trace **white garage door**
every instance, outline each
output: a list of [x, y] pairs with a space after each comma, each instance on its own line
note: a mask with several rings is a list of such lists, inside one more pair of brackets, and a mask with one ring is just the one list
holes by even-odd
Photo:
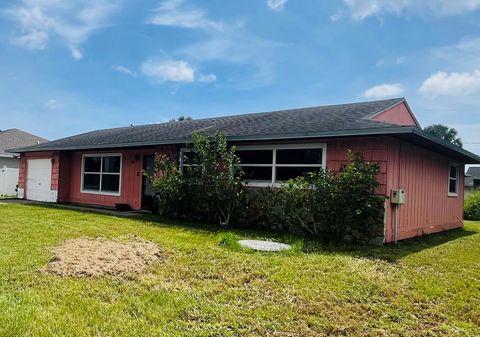
[[50, 159], [31, 159], [27, 161], [26, 195], [28, 200], [43, 201], [50, 202], [54, 202], [52, 192], [50, 189], [51, 187], [51, 171], [52, 165]]

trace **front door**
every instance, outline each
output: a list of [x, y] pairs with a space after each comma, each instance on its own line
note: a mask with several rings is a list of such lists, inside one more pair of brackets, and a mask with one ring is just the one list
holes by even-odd
[[[153, 205], [154, 190], [151, 182], [149, 178], [143, 175], [142, 182], [142, 209], [152, 209]], [[148, 175], [152, 175], [154, 171], [154, 155], [143, 155], [143, 169]]]

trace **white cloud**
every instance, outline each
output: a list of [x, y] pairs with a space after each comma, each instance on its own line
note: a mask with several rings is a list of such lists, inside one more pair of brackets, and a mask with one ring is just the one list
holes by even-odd
[[119, 0], [110, 1], [106, 0], [89, 0], [85, 1], [77, 0], [62, 1], [58, 0], [22, 0], [20, 5], [9, 8], [6, 13], [10, 19], [16, 23], [15, 33], [11, 40], [15, 44], [31, 49], [45, 49], [51, 39], [59, 39], [69, 50], [73, 58], [77, 60], [82, 58], [83, 54], [80, 50], [80, 46], [86, 41], [93, 32], [109, 24], [108, 19], [119, 6]]
[[376, 65], [379, 66], [398, 66], [403, 64], [406, 62], [407, 58], [403, 56], [399, 56], [393, 59], [388, 59], [382, 58], [377, 61]]
[[277, 48], [284, 45], [267, 40], [262, 39], [250, 33], [242, 22], [223, 22], [211, 20], [203, 10], [185, 5], [183, 0], [171, 0], [162, 2], [155, 11], [155, 14], [146, 21], [153, 24], [200, 30], [206, 35], [200, 41], [174, 51], [175, 55], [179, 58], [190, 60], [195, 60], [195, 64], [212, 61], [248, 67], [248, 72], [243, 72], [241, 77], [230, 79], [229, 83], [238, 83], [242, 87], [254, 87], [271, 82], [274, 77], [273, 70], [274, 65], [273, 56], [277, 52]]
[[364, 96], [368, 98], [383, 98], [402, 95], [404, 91], [403, 87], [398, 83], [395, 83], [391, 84], [383, 84], [374, 86], [368, 89], [364, 92]]
[[133, 77], [136, 77], [137, 75], [138, 74], [134, 71], [126, 67], [122, 66], [112, 66], [112, 70], [113, 69], [118, 72], [129, 75]]
[[210, 74], [206, 75], [202, 74], [200, 74], [197, 76], [197, 80], [198, 82], [211, 83], [216, 81], [216, 79], [217, 79], [215, 74]]
[[216, 76], [212, 74], [205, 75], [198, 72], [194, 69], [194, 67], [187, 62], [182, 60], [174, 61], [176, 60], [168, 60], [150, 59], [141, 64], [141, 73], [146, 76], [151, 78], [159, 82], [167, 82], [190, 83], [197, 81], [198, 82], [210, 83], [216, 81]]
[[55, 110], [63, 108], [64, 105], [56, 100], [54, 99], [50, 99], [45, 103], [45, 107], [49, 108], [47, 109]]
[[274, 11], [279, 11], [283, 10], [284, 7], [288, 0], [267, 0], [267, 5], [269, 8], [270, 9]]
[[432, 75], [424, 81], [419, 91], [424, 95], [433, 97], [440, 96], [464, 96], [472, 94], [480, 90], [480, 68], [471, 72], [453, 72], [449, 73], [445, 72], [438, 72]]
[[475, 11], [480, 8], [480, 0], [392, 0], [343, 0], [344, 4], [343, 8], [330, 17], [332, 21], [336, 21], [343, 16], [349, 16], [356, 20], [361, 20], [373, 16], [382, 16], [388, 14], [400, 15], [404, 13], [414, 15], [428, 15], [432, 14], [440, 16], [445, 16], [458, 15], [467, 12]]
[[174, 26], [193, 29], [195, 28], [206, 29], [220, 29], [221, 25], [220, 23], [207, 19], [203, 10], [195, 8], [191, 9], [182, 8], [183, 0], [168, 0], [161, 3], [158, 8], [155, 9], [153, 15], [147, 19], [147, 23], [157, 25], [170, 26]]
[[72, 47], [70, 49], [71, 55], [75, 60], [79, 60], [83, 58], [83, 54], [78, 48]]
[[30, 49], [44, 49], [47, 45], [48, 38], [48, 34], [42, 31], [35, 30], [11, 39], [14, 44]]

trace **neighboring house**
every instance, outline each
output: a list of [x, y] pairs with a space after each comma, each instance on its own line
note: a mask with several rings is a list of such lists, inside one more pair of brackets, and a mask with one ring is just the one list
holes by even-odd
[[[154, 153], [167, 154], [178, 158], [181, 166], [180, 155], [194, 132], [204, 132], [213, 136], [217, 130], [223, 131], [231, 144], [235, 144], [250, 186], [269, 186], [321, 167], [336, 171], [345, 163], [347, 150], [363, 153], [366, 160], [378, 162], [380, 166], [378, 194], [385, 196], [385, 241], [387, 242], [463, 226], [464, 164], [480, 163], [480, 157], [461, 148], [424, 133], [404, 98], [377, 101], [315, 107], [147, 125], [124, 127], [94, 131], [57, 140], [45, 144], [14, 150], [21, 153], [19, 192], [25, 199], [58, 202], [97, 205], [113, 207], [117, 204], [128, 204], [134, 211], [147, 207], [151, 200], [151, 190], [142, 172], [152, 166]], [[405, 197], [404, 205], [393, 204], [391, 196], [394, 191]]]
[[465, 196], [475, 191], [480, 190], [480, 167], [470, 167], [465, 175]]
[[9, 153], [5, 150], [18, 147], [24, 147], [44, 143], [48, 140], [17, 129], [8, 129], [6, 130], [0, 131], [0, 195], [16, 195], [16, 186], [18, 182], [19, 172], [19, 164], [20, 162], [18, 153]]

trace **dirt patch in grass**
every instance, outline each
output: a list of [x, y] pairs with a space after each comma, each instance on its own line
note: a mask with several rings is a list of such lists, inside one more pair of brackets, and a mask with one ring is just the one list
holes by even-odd
[[151, 264], [162, 260], [162, 254], [157, 245], [152, 242], [141, 240], [136, 237], [129, 237], [128, 239], [116, 241], [99, 238], [94, 239], [82, 238], [72, 239], [64, 241], [61, 245], [52, 249], [53, 257], [48, 264], [41, 271], [63, 276], [125, 276], [144, 271]]

